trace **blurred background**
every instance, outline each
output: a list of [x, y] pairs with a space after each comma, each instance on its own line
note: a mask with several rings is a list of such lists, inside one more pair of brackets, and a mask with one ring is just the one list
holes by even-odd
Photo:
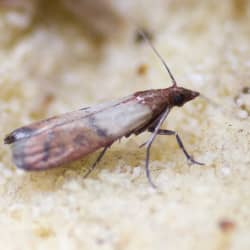
[[99, 169], [87, 181], [82, 178], [84, 172], [96, 157], [95, 153], [79, 161], [60, 168], [38, 173], [26, 173], [16, 169], [11, 160], [9, 148], [0, 144], [0, 242], [4, 249], [56, 249], [199, 249], [250, 250], [249, 183], [250, 179], [249, 162], [250, 137], [249, 128], [250, 102], [250, 0], [199, 1], [195, 0], [54, 0], [0, 0], [0, 141], [9, 132], [18, 127], [37, 120], [128, 95], [140, 90], [169, 87], [171, 82], [163, 67], [150, 48], [138, 34], [138, 29], [142, 29], [166, 61], [180, 85], [200, 92], [214, 102], [215, 106], [201, 98], [187, 105], [182, 109], [174, 110], [164, 126], [179, 131], [190, 152], [200, 161], [207, 163], [204, 168], [194, 166], [188, 167], [173, 138], [158, 138], [151, 155], [151, 165], [153, 178], [161, 191], [152, 191], [148, 185], [144, 172], [144, 150], [137, 147], [148, 138], [148, 133], [116, 143], [105, 157]]

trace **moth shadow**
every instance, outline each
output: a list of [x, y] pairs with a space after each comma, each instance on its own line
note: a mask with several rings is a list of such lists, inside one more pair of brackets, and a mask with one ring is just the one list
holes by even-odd
[[76, 182], [84, 187], [84, 182], [86, 178], [91, 178], [98, 179], [99, 171], [106, 170], [112, 172], [116, 170], [118, 165], [122, 172], [123, 165], [125, 167], [131, 166], [131, 170], [132, 172], [133, 166], [137, 166], [141, 164], [145, 157], [144, 154], [145, 154], [144, 150], [140, 150], [135, 146], [129, 146], [129, 148], [126, 144], [115, 146], [110, 148], [88, 177], [84, 178], [84, 176], [88, 170], [89, 170], [102, 150], [99, 150], [93, 153], [88, 155], [81, 159], [68, 164], [63, 165], [59, 167], [41, 171], [25, 172], [19, 176], [19, 182], [21, 182], [20, 186], [20, 190], [25, 193], [28, 192], [51, 192], [59, 190], [64, 187], [64, 185], [71, 181]]

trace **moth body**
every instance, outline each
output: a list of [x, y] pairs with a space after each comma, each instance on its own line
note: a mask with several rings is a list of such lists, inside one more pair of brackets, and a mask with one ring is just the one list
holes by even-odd
[[[149, 44], [160, 59], [168, 72], [173, 83], [171, 87], [163, 89], [140, 91], [121, 99], [96, 105], [33, 123], [15, 130], [5, 137], [4, 144], [12, 144], [12, 157], [14, 162], [17, 167], [27, 170], [43, 170], [58, 166], [81, 158], [103, 147], [103, 149], [95, 162], [87, 173], [86, 176], [94, 169], [105, 153], [108, 148], [117, 140], [123, 137], [128, 137], [133, 134], [137, 135], [147, 130], [152, 133], [148, 141], [144, 144], [147, 148], [145, 166], [147, 178], [152, 187], [156, 187], [151, 179], [149, 169], [149, 161], [150, 149], [153, 142], [157, 135], [175, 135], [179, 146], [185, 155], [187, 159], [193, 163], [202, 164], [194, 160], [188, 153], [184, 146], [182, 141], [179, 136], [175, 131], [161, 129], [162, 124], [173, 107], [179, 107], [198, 96], [198, 92], [183, 88], [178, 86], [167, 65], [150, 42]], [[141, 35], [148, 41], [144, 34]]]
[[[197, 95], [196, 92], [177, 87], [172, 88], [142, 91], [116, 101], [97, 105], [57, 116], [25, 126], [15, 130], [5, 138], [5, 143], [12, 144], [12, 157], [17, 167], [29, 170], [39, 170], [46, 169], [79, 159], [88, 154], [93, 152], [102, 147], [110, 145], [118, 139], [124, 136], [128, 136], [134, 133], [137, 134], [147, 129], [153, 121], [157, 119], [166, 108], [177, 104], [172, 101], [178, 101], [182, 102], [188, 100], [184, 98], [193, 98]], [[177, 99], [177, 94], [180, 95]]]

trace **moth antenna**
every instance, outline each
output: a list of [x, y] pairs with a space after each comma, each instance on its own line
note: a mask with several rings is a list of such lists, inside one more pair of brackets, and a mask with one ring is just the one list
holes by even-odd
[[173, 87], [177, 86], [177, 83], [168, 66], [162, 57], [154, 46], [150, 41], [146, 34], [146, 33], [141, 30], [138, 30], [139, 33], [143, 38], [149, 45], [152, 49], [156, 55], [160, 60], [163, 64], [169, 75], [172, 81], [173, 85], [172, 85]]

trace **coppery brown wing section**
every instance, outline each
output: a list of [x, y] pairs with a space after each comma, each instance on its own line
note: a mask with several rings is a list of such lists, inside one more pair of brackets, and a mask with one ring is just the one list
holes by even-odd
[[[77, 123], [56, 127], [38, 134], [32, 135], [26, 138], [17, 141], [13, 143], [12, 153], [13, 155], [13, 159], [17, 167], [29, 170], [41, 170], [57, 166], [80, 158], [100, 148], [113, 142], [113, 138], [106, 136], [104, 131], [100, 131], [91, 125], [88, 119], [84, 121], [79, 121]], [[32, 126], [26, 128], [32, 130]]]

